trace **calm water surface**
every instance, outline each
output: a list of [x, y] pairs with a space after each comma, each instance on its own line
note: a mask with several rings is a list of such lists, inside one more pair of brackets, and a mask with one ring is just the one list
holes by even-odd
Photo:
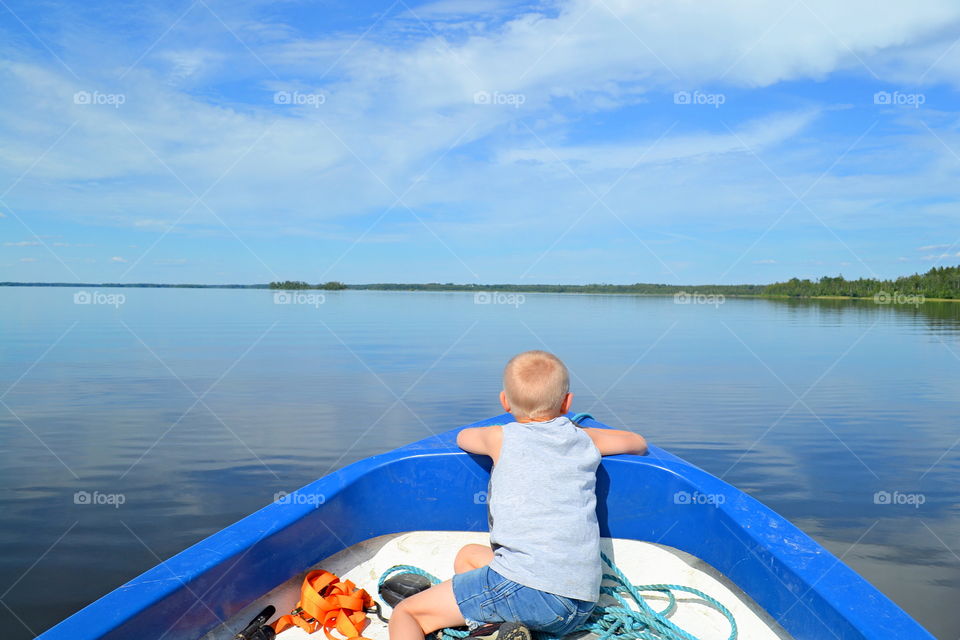
[[[0, 288], [0, 601], [0, 621], [6, 638], [28, 638], [165, 558], [270, 502], [278, 491], [295, 489], [342, 465], [499, 412], [499, 370], [510, 355], [532, 347], [559, 353], [571, 368], [575, 411], [589, 411], [608, 424], [637, 430], [656, 443], [736, 485], [790, 519], [896, 601], [941, 638], [955, 640], [960, 634], [960, 454], [957, 401], [960, 384], [960, 304], [931, 303], [915, 308], [837, 301], [789, 302], [733, 298], [720, 305], [675, 303], [672, 297], [526, 295], [522, 304], [476, 304], [472, 293], [327, 292], [323, 304], [276, 304], [268, 291], [127, 289], [99, 291], [125, 295], [124, 304], [74, 304], [74, 290], [63, 288]], [[123, 504], [77, 504], [96, 492], [99, 499]]]

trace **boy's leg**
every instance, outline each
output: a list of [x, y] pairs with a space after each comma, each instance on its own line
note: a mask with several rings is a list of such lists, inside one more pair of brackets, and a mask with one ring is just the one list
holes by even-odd
[[465, 620], [459, 609], [453, 592], [451, 580], [447, 580], [424, 591], [405, 599], [394, 608], [389, 623], [390, 640], [423, 640], [426, 634], [444, 628], [461, 626], [465, 624]]
[[488, 565], [493, 560], [494, 556], [492, 549], [488, 546], [477, 544], [468, 544], [460, 549], [454, 561], [454, 567], [455, 573], [462, 573]]

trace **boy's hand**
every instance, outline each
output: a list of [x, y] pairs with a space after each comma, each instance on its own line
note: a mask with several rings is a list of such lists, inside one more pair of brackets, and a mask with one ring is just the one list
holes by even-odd
[[474, 427], [461, 430], [457, 436], [457, 445], [463, 450], [473, 454], [486, 455], [492, 458], [495, 465], [499, 456], [502, 439], [502, 431], [499, 424], [486, 427]]
[[646, 455], [648, 449], [646, 441], [643, 437], [630, 431], [595, 428], [582, 428], [592, 440], [602, 456], [624, 454]]

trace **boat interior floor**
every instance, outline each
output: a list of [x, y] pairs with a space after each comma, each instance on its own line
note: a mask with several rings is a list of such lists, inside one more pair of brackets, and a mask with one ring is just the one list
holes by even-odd
[[[711, 566], [691, 555], [668, 546], [632, 540], [603, 538], [601, 548], [634, 584], [676, 584], [698, 589], [719, 601], [731, 611], [739, 627], [739, 638], [752, 640], [785, 639], [792, 638], [773, 618], [732, 582]], [[489, 544], [488, 534], [481, 532], [415, 531], [376, 537], [351, 546], [307, 569], [325, 569], [364, 588], [379, 602], [377, 583], [384, 571], [396, 564], [414, 565], [442, 579], [453, 576], [453, 560], [459, 549], [467, 543]], [[726, 640], [730, 632], [729, 624], [722, 614], [707, 606], [696, 596], [681, 592], [677, 594], [678, 609], [670, 618], [672, 622], [701, 640]], [[273, 589], [204, 636], [201, 640], [229, 640], [269, 603], [277, 607], [278, 614], [289, 612], [296, 604], [305, 572]], [[387, 626], [371, 613], [370, 623], [363, 635], [373, 640], [388, 640]], [[322, 630], [310, 636], [298, 628], [292, 628], [279, 635], [279, 640], [297, 640], [324, 637]], [[667, 601], [665, 595], [646, 591], [645, 596], [649, 605], [656, 610], [663, 609]], [[381, 602], [385, 617], [389, 617], [391, 609]], [[583, 640], [588, 640], [591, 635], [582, 633]]]

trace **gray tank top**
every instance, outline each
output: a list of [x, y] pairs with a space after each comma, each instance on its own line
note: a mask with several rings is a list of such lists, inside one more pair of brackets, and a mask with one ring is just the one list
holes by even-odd
[[596, 472], [601, 456], [589, 436], [566, 417], [559, 417], [546, 422], [512, 423], [502, 426], [503, 439], [499, 459], [491, 473], [488, 501], [490, 524], [490, 541], [495, 555], [490, 567], [506, 578], [528, 587], [575, 599], [593, 602], [598, 600], [601, 575], [598, 522], [596, 516]]

